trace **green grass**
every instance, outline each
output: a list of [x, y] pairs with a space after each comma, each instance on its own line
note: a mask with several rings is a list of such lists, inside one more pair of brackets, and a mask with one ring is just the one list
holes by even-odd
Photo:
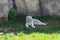
[[[3, 34], [0, 34], [0, 40], [60, 40], [60, 18], [58, 17], [55, 18], [51, 17], [33, 17], [36, 18], [42, 21], [43, 22], [45, 22], [50, 23], [46, 26], [36, 26], [36, 28], [35, 29], [31, 27], [30, 28], [26, 28], [24, 24], [25, 22], [25, 16], [17, 16], [15, 20], [15, 21], [9, 23], [7, 22], [8, 23], [3, 23], [3, 25], [0, 25], [0, 29], [2, 27], [3, 28], [7, 28], [5, 27], [10, 28], [11, 28], [11, 29]], [[4, 31], [3, 29], [2, 33]]]

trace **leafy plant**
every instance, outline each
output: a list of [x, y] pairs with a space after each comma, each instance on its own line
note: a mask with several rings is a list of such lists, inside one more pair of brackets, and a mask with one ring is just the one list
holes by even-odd
[[15, 9], [11, 9], [9, 12], [8, 16], [9, 22], [11, 22], [15, 20], [16, 18], [16, 10]]

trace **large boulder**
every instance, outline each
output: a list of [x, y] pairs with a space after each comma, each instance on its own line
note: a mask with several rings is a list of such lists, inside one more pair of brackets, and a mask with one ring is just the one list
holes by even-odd
[[42, 8], [43, 14], [41, 14], [47, 16], [45, 15], [49, 16], [47, 15], [54, 16], [60, 16], [60, 0], [41, 0], [42, 6]]
[[9, 8], [8, 10], [8, 5], [4, 4], [0, 4], [0, 21], [4, 21], [2, 20], [7, 21], [8, 19], [8, 14]]
[[40, 11], [39, 0], [15, 0], [17, 8], [17, 13], [19, 14], [23, 13], [27, 15], [40, 15]]
[[13, 9], [13, 0], [8, 0], [8, 4], [9, 10]]
[[4, 4], [8, 3], [8, 0], [0, 0], [0, 4]]
[[0, 0], [0, 21], [8, 21], [8, 16], [9, 10], [11, 7], [10, 8], [8, 0]]
[[19, 12], [25, 13], [25, 5], [23, 0], [15, 0], [15, 3], [17, 7], [17, 13], [20, 14], [22, 14]]

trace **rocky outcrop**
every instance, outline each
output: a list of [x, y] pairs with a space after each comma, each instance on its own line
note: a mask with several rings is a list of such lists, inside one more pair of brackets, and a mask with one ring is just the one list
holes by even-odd
[[28, 15], [40, 15], [40, 11], [39, 0], [15, 0], [17, 8], [18, 15], [19, 14], [21, 14], [21, 12]]
[[0, 21], [8, 21], [8, 15], [9, 11], [12, 7], [8, 4], [11, 4], [9, 2], [11, 1], [5, 0], [0, 0]]
[[26, 10], [25, 7], [24, 1], [25, 2], [24, 0], [15, 0], [15, 1], [17, 8], [17, 12], [18, 14], [25, 13], [26, 13], [25, 10]]
[[14, 7], [15, 9], [17, 6], [17, 12], [18, 16], [19, 14], [32, 15], [36, 15], [40, 16], [41, 14], [45, 16], [50, 16], [48, 15], [53, 16], [60, 16], [60, 0], [0, 0], [0, 18], [3, 17], [8, 17], [8, 13], [10, 9]]
[[56, 16], [60, 16], [60, 0], [41, 0], [42, 3], [43, 15], [47, 16], [45, 15]]

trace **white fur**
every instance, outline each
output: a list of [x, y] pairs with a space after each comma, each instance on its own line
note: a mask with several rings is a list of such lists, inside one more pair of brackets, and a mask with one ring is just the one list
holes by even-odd
[[28, 29], [29, 26], [33, 26], [31, 27], [35, 28], [34, 24], [35, 25], [46, 25], [48, 23], [44, 23], [37, 19], [33, 19], [32, 16], [26, 16], [26, 24], [25, 24]]

